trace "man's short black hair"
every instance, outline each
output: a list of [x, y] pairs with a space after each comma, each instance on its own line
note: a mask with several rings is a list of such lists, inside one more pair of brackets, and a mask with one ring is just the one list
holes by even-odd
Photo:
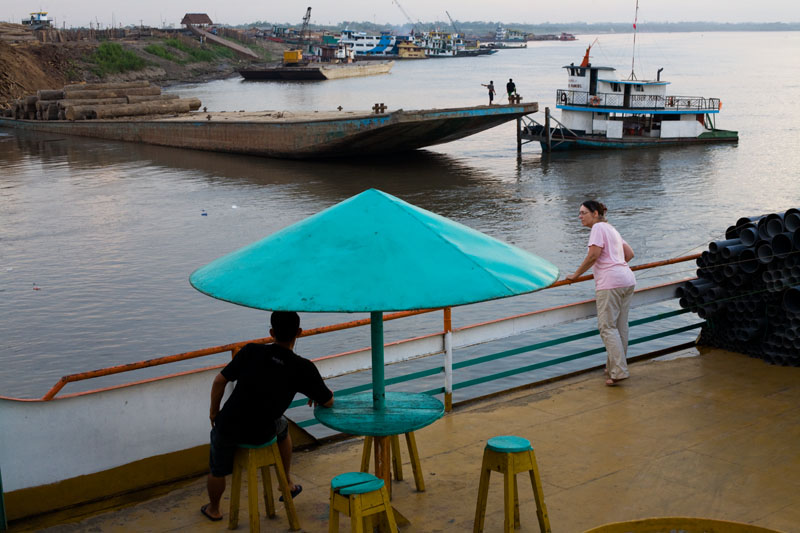
[[282, 311], [274, 311], [271, 316], [270, 321], [275, 340], [282, 342], [290, 342], [297, 336], [297, 332], [300, 325], [300, 320], [299, 316], [296, 312]]

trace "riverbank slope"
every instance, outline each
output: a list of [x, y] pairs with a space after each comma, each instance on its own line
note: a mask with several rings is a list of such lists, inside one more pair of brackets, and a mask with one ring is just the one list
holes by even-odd
[[[218, 45], [200, 42], [196, 39], [174, 32], [168, 33], [153, 31], [148, 35], [125, 36], [121, 38], [105, 40], [86, 38], [61, 42], [41, 42], [34, 38], [0, 39], [0, 106], [28, 94], [34, 94], [41, 89], [57, 89], [69, 83], [147, 80], [162, 86], [224, 78], [234, 75], [240, 69], [278, 59], [289, 45], [267, 41], [258, 41], [247, 45], [259, 55], [259, 60], [243, 59], [230, 50]], [[23, 35], [25, 30], [21, 25], [3, 24], [0, 35]]]

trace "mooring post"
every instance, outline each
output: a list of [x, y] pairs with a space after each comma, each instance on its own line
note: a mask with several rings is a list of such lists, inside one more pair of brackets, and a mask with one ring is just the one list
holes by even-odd
[[516, 127], [517, 133], [516, 137], [517, 145], [517, 154], [521, 154], [522, 141], [521, 134], [521, 118], [517, 118], [516, 121]]
[[545, 107], [545, 124], [544, 124], [546, 139], [546, 151], [549, 153], [551, 150], [551, 141], [552, 135], [551, 137], [550, 118], [550, 111], [549, 107]]

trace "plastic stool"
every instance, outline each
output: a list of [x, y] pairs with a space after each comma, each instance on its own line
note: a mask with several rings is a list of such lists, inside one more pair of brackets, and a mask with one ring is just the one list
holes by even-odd
[[489, 439], [484, 451], [479, 490], [473, 532], [478, 533], [483, 531], [486, 509], [490, 475], [493, 470], [504, 474], [504, 532], [508, 533], [520, 527], [519, 508], [519, 501], [516, 478], [516, 474], [522, 472], [529, 472], [537, 508], [537, 516], [541, 533], [551, 533], [548, 515], [544, 501], [542, 487], [534, 452], [530, 442], [526, 439], [514, 436], [500, 436]]
[[[337, 533], [339, 529], [339, 512], [351, 517], [351, 532], [356, 533], [365, 533], [364, 520], [378, 513], [384, 513], [391, 533], [397, 533], [397, 526], [384, 481], [371, 474], [362, 472], [352, 472], [339, 475], [332, 479], [330, 497], [329, 533]], [[366, 530], [371, 532], [371, 526]]]
[[[411, 465], [416, 487], [419, 492], [424, 492], [425, 488], [423, 476], [414, 434], [414, 432], [407, 432], [405, 436], [406, 441], [410, 458]], [[403, 481], [402, 464], [402, 459], [400, 450], [399, 435], [391, 435], [391, 461], [395, 480], [399, 481]], [[367, 435], [364, 440], [364, 445], [362, 453], [361, 472], [368, 472], [369, 469], [373, 437]]]
[[279, 485], [283, 492], [285, 506], [291, 530], [299, 530], [300, 526], [287, 478], [282, 463], [276, 437], [263, 445], [249, 445], [239, 444], [235, 453], [234, 460], [228, 529], [234, 529], [238, 526], [239, 504], [243, 469], [247, 470], [248, 505], [250, 532], [260, 532], [260, 521], [258, 505], [258, 494], [257, 471], [261, 471], [265, 505], [268, 517], [274, 517], [276, 513], [273, 498], [273, 492], [269, 466], [274, 466], [277, 474]]

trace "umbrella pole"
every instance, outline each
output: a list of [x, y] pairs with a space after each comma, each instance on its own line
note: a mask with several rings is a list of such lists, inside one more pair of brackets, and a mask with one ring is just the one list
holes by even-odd
[[373, 311], [371, 314], [371, 336], [372, 358], [373, 406], [375, 410], [381, 410], [385, 409], [384, 357], [383, 311]]

